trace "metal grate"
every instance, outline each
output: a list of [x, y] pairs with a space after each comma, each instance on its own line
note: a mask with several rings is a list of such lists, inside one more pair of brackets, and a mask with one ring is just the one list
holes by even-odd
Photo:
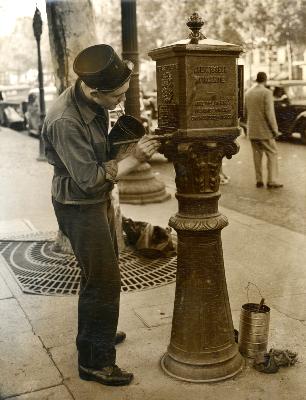
[[[27, 293], [46, 295], [78, 295], [80, 278], [80, 270], [74, 256], [70, 255], [57, 253], [52, 250], [53, 241], [47, 240], [38, 240], [32, 241], [27, 238], [24, 240], [4, 240], [0, 241], [0, 253], [13, 273], [23, 291]], [[131, 248], [127, 248], [121, 252], [119, 262], [121, 274], [122, 292], [126, 292], [149, 289], [164, 285], [175, 281], [176, 267], [176, 257], [166, 258], [161, 258], [153, 260], [144, 257], [138, 254]]]

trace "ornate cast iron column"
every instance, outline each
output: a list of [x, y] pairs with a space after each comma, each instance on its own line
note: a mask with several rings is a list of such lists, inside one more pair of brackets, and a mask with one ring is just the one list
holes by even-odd
[[35, 38], [37, 43], [38, 61], [38, 70], [39, 92], [40, 118], [38, 129], [39, 137], [39, 157], [36, 159], [39, 161], [46, 161], [44, 150], [44, 146], [42, 138], [41, 133], [42, 128], [45, 117], [45, 104], [44, 93], [43, 72], [41, 54], [40, 41], [42, 32], [42, 28], [43, 22], [42, 24], [41, 14], [37, 6], [35, 12], [33, 19], [33, 30]]
[[157, 63], [157, 93], [159, 119], [157, 133], [161, 135], [164, 154], [173, 161], [176, 173], [178, 208], [177, 214], [171, 217], [169, 224], [178, 232], [178, 247], [176, 290], [172, 325], [171, 340], [166, 353], [162, 358], [161, 365], [166, 373], [178, 379], [193, 382], [211, 382], [227, 379], [238, 373], [243, 368], [243, 359], [239, 353], [235, 338], [225, 276], [221, 238], [221, 230], [228, 224], [227, 218], [218, 211], [219, 187], [219, 174], [223, 157], [230, 158], [239, 151], [234, 139], [239, 135], [238, 122], [238, 77], [237, 59], [241, 51], [239, 46], [208, 39], [200, 32], [203, 22], [195, 12], [186, 23], [192, 31], [188, 40], [183, 40], [168, 46], [152, 50], [149, 54]]
[[[138, 52], [137, 31], [136, 0], [121, 0], [122, 32], [122, 58], [130, 60], [134, 63], [134, 68], [130, 83], [130, 87], [126, 95], [125, 108], [126, 113], [140, 119], [139, 83], [139, 61]], [[150, 164], [146, 163], [142, 163], [136, 171], [123, 177], [118, 184], [119, 189], [120, 201], [122, 203], [141, 204], [166, 201], [171, 196], [166, 192], [164, 183], [156, 179], [152, 171]]]

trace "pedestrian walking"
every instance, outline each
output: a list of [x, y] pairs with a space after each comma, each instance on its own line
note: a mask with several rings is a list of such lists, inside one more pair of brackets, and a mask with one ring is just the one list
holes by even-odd
[[60, 230], [68, 237], [82, 272], [78, 306], [78, 329], [76, 341], [78, 353], [78, 365], [80, 378], [114, 386], [129, 384], [133, 378], [133, 374], [120, 369], [116, 364], [116, 354], [115, 345], [123, 341], [126, 336], [124, 332], [117, 332], [120, 294], [120, 278], [113, 206], [111, 202], [111, 191], [116, 181], [126, 174], [138, 167], [140, 163], [150, 158], [160, 145], [156, 135], [142, 136], [131, 154], [119, 161], [110, 158], [110, 143], [108, 137], [108, 110], [114, 110], [119, 103], [125, 100], [125, 94], [128, 89], [132, 70], [132, 63], [121, 59], [110, 45], [102, 44], [88, 47], [79, 53], [74, 62], [73, 68], [78, 77], [76, 83], [61, 94], [46, 115], [42, 133], [45, 145], [45, 152], [48, 162], [54, 166], [54, 175], [52, 183], [52, 201]]
[[277, 123], [275, 115], [272, 91], [266, 87], [267, 77], [266, 72], [258, 72], [256, 80], [257, 84], [246, 92], [245, 98], [245, 102], [247, 118], [247, 130], [251, 143], [253, 154], [256, 179], [256, 188], [264, 188], [262, 165], [263, 153], [267, 158], [267, 188], [272, 189], [277, 189], [284, 186], [278, 182], [278, 156], [275, 138], [279, 135]]

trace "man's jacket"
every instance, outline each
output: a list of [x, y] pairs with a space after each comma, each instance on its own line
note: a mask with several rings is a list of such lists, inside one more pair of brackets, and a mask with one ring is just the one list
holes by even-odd
[[247, 130], [250, 139], [266, 140], [271, 139], [277, 135], [278, 129], [274, 108], [273, 95], [271, 91], [261, 84], [258, 84], [247, 91], [245, 98], [245, 105], [247, 117]]
[[45, 152], [48, 162], [54, 166], [54, 175], [52, 183], [52, 195], [56, 201], [65, 204], [93, 204], [109, 199], [109, 194], [113, 187], [113, 183], [117, 174], [117, 162], [110, 159], [108, 135], [108, 111], [102, 108], [89, 106], [80, 89], [80, 80], [76, 84], [62, 93], [47, 113], [42, 131], [42, 135], [45, 145]]

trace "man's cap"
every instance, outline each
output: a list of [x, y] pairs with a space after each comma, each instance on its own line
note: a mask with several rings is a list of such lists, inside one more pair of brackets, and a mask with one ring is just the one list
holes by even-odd
[[133, 63], [130, 61], [121, 60], [120, 58], [111, 46], [104, 44], [99, 44], [84, 49], [78, 54], [74, 61], [73, 70], [86, 85], [94, 89], [98, 89], [102, 91], [112, 91], [122, 86], [131, 76], [133, 68]]
[[258, 72], [256, 80], [258, 83], [262, 83], [267, 81], [267, 76], [265, 72]]

